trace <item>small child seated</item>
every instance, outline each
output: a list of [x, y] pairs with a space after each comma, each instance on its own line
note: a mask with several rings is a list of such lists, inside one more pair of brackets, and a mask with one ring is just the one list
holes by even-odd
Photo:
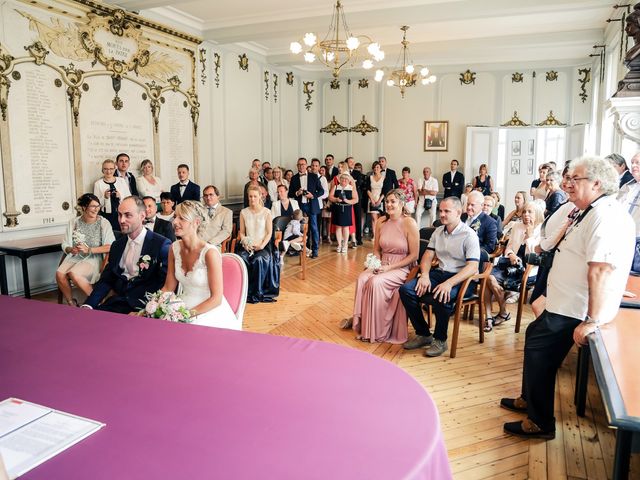
[[285, 254], [290, 246], [292, 250], [291, 255], [298, 255], [303, 247], [302, 243], [303, 239], [302, 227], [301, 223], [304, 215], [300, 209], [296, 209], [293, 213], [292, 218], [285, 229], [283, 237], [284, 241], [284, 246]]

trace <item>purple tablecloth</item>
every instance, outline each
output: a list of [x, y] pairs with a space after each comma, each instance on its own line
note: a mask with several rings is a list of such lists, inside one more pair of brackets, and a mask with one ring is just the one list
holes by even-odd
[[452, 478], [434, 401], [415, 380], [395, 365], [365, 353], [327, 343], [159, 321], [78, 309], [0, 295], [0, 399], [15, 397], [106, 423], [106, 427], [23, 476], [32, 479], [195, 479], [204, 478], [237, 479], [444, 479]]

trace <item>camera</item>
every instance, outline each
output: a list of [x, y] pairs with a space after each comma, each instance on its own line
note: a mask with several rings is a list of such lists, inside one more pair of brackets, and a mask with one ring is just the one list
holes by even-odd
[[555, 253], [555, 249], [551, 251], [544, 251], [539, 255], [535, 253], [529, 253], [525, 255], [524, 259], [527, 264], [535, 265], [550, 269], [552, 265]]
[[302, 195], [305, 196], [309, 193], [305, 188], [303, 191], [302, 189]]
[[115, 191], [116, 191], [115, 183], [111, 183], [113, 184], [109, 184], [109, 190], [113, 193]]

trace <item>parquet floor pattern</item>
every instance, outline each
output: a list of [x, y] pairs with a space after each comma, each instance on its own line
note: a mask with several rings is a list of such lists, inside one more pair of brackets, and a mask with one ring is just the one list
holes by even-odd
[[[330, 246], [321, 246], [319, 259], [308, 260], [307, 280], [302, 281], [297, 258], [286, 258], [281, 280], [281, 293], [277, 303], [246, 305], [243, 329], [248, 331], [330, 342], [365, 351], [383, 358], [403, 369], [419, 382], [436, 402], [453, 473], [455, 479], [588, 479], [601, 480], [611, 478], [615, 444], [615, 430], [608, 428], [603, 404], [592, 371], [590, 377], [586, 417], [578, 418], [573, 404], [576, 358], [575, 350], [570, 353], [558, 375], [556, 393], [556, 438], [552, 441], [520, 439], [503, 434], [503, 422], [518, 420], [521, 416], [498, 407], [499, 398], [506, 396], [515, 396], [519, 393], [525, 328], [533, 319], [530, 308], [526, 307], [521, 332], [514, 334], [515, 305], [508, 305], [513, 319], [486, 335], [484, 344], [478, 343], [477, 326], [465, 321], [461, 323], [457, 358], [450, 359], [447, 352], [444, 356], [429, 359], [422, 356], [421, 351], [404, 351], [400, 345], [364, 343], [356, 340], [353, 331], [339, 329], [340, 320], [352, 314], [355, 280], [363, 268], [364, 259], [371, 250], [371, 242], [365, 242], [365, 246], [349, 250], [348, 255], [337, 255]], [[632, 454], [630, 479], [640, 479], [640, 454]], [[34, 297], [40, 300], [56, 302], [55, 293], [51, 292]], [[410, 426], [399, 426], [399, 434]]]
[[[524, 329], [533, 318], [529, 306], [525, 312], [521, 333], [514, 334], [515, 305], [509, 306], [513, 319], [486, 335], [484, 344], [478, 343], [477, 327], [471, 322], [462, 321], [457, 356], [451, 360], [447, 353], [441, 357], [429, 359], [422, 356], [421, 351], [404, 351], [400, 345], [364, 343], [356, 340], [353, 332], [341, 330], [338, 325], [341, 319], [350, 316], [353, 305], [355, 279], [362, 270], [365, 256], [371, 251], [371, 242], [365, 242], [365, 246], [349, 251], [347, 255], [337, 255], [329, 245], [321, 247], [320, 258], [308, 261], [307, 280], [301, 280], [298, 258], [286, 258], [281, 280], [281, 294], [277, 303], [248, 305], [245, 313], [244, 330], [330, 342], [368, 352], [392, 362], [409, 373], [427, 390], [437, 404], [452, 470], [456, 479], [512, 478], [549, 479], [606, 479], [611, 477], [615, 443], [615, 431], [608, 428], [603, 405], [594, 377], [591, 372], [586, 417], [580, 418], [576, 415], [573, 398], [575, 379], [576, 352], [572, 350], [559, 373], [556, 392], [557, 435], [554, 441], [526, 440], [505, 435], [501, 429], [504, 422], [518, 420], [522, 416], [497, 407], [502, 396], [516, 396], [519, 392], [524, 342]], [[633, 454], [630, 478], [640, 478], [640, 455]]]

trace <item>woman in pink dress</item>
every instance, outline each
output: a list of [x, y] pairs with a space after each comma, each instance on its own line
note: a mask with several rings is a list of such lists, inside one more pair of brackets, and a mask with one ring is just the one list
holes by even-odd
[[407, 316], [399, 297], [398, 288], [404, 284], [411, 268], [418, 261], [419, 249], [419, 234], [417, 224], [413, 218], [406, 215], [404, 210], [406, 199], [400, 188], [388, 192], [385, 198], [385, 214], [380, 217], [375, 226], [374, 254], [381, 259], [382, 266], [374, 270], [365, 270], [358, 278], [357, 282], [352, 325], [360, 340], [375, 342], [404, 343], [408, 337]]

